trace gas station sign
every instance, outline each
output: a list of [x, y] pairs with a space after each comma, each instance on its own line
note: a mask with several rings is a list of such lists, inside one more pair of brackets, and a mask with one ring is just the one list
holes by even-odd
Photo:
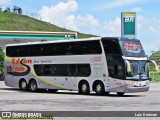
[[131, 38], [136, 38], [136, 13], [134, 12], [122, 12], [121, 15], [121, 35], [122, 37]]

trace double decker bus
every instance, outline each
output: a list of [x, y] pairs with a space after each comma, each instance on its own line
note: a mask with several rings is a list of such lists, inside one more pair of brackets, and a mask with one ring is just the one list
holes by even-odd
[[115, 92], [119, 95], [123, 95], [124, 93], [139, 92], [149, 91], [149, 75], [148, 62], [152, 62], [156, 65], [154, 61], [149, 60], [145, 53], [143, 48], [139, 40], [133, 39], [114, 37], [97, 37], [95, 38], [84, 39], [66, 40], [53, 41], [41, 42], [25, 43], [19, 44], [11, 44], [6, 46], [5, 67], [5, 85], [12, 87], [17, 87], [23, 90], [37, 91], [39, 89], [46, 89], [55, 92], [58, 90], [73, 90], [77, 91], [81, 94], [88, 94], [93, 90], [97, 95], [101, 95], [105, 93]]

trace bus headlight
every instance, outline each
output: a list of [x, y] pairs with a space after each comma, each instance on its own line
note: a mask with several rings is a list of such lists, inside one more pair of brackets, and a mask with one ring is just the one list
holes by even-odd
[[133, 87], [134, 87], [134, 81], [129, 81], [127, 82], [128, 86]]

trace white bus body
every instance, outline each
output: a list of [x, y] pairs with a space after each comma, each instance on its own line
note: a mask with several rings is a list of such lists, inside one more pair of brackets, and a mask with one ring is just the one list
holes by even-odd
[[[70, 40], [56, 41], [42, 42], [38, 42], [19, 44], [11, 44], [6, 46], [5, 69], [5, 85], [12, 87], [17, 87], [23, 90], [27, 90], [36, 91], [37, 89], [62, 90], [74, 90], [78, 91], [83, 94], [88, 94], [92, 91], [95, 91], [98, 95], [111, 92], [117, 92], [118, 96], [128, 92], [143, 92], [149, 90], [149, 84], [148, 69], [147, 64], [148, 60], [139, 41], [135, 42], [132, 40], [121, 38], [104, 38], [96, 37], [98, 38], [80, 39]], [[122, 42], [127, 41], [126, 44]], [[131, 56], [130, 53], [134, 53]], [[127, 46], [122, 47], [123, 45]], [[124, 49], [126, 50], [124, 53]]]

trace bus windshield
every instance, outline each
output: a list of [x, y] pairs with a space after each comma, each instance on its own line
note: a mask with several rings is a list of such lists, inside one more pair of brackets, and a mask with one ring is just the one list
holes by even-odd
[[143, 48], [140, 42], [141, 41], [135, 40], [121, 40], [120, 43], [120, 45], [122, 52], [123, 55], [129, 57], [145, 57], [146, 56]]
[[131, 71], [132, 72], [126, 73], [126, 79], [143, 80], [149, 79], [148, 78], [148, 68], [146, 66], [146, 61], [131, 60], [129, 60], [131, 67]]

